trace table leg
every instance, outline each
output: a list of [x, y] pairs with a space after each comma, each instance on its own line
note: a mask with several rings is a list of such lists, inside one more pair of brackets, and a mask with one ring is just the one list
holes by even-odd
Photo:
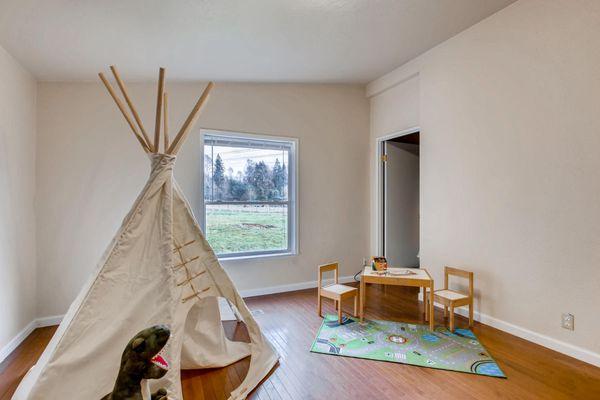
[[429, 318], [430, 330], [433, 331], [434, 329], [434, 291], [433, 282], [432, 282], [429, 289]]
[[422, 287], [423, 291], [423, 305], [424, 309], [425, 321], [428, 321], [428, 316], [429, 310], [428, 310], [427, 287], [424, 286]]
[[360, 322], [363, 322], [364, 316], [364, 306], [366, 295], [366, 286], [365, 282], [364, 277], [361, 277], [360, 286]]

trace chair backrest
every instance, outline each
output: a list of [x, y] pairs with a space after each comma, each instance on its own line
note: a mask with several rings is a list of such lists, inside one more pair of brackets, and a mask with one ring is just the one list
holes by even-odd
[[449, 275], [458, 276], [469, 280], [469, 294], [472, 298], [474, 290], [473, 277], [473, 272], [447, 266], [445, 266], [444, 271], [444, 289], [448, 289], [449, 279]]
[[337, 284], [338, 282], [338, 264], [336, 261], [335, 263], [331, 263], [325, 264], [318, 266], [318, 288], [320, 292], [320, 290], [322, 286], [322, 277], [323, 273], [330, 271], [334, 271], [334, 283]]

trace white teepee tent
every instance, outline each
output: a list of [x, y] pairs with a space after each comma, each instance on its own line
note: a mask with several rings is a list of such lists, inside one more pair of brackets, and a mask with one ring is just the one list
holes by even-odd
[[[209, 83], [194, 108], [171, 144], [164, 124], [164, 153], [159, 152], [161, 121], [166, 120], [166, 95], [164, 91], [164, 69], [160, 71], [154, 144], [150, 141], [117, 70], [110, 67], [137, 124], [133, 123], [124, 105], [104, 76], [99, 75], [151, 160], [151, 174], [145, 186], [104, 255], [97, 269], [71, 306], [54, 336], [36, 365], [27, 374], [13, 396], [13, 400], [81, 399], [98, 400], [111, 391], [116, 377], [123, 348], [138, 331], [157, 324], [169, 325], [172, 335], [165, 349], [171, 368], [163, 378], [149, 382], [153, 388], [166, 387], [170, 399], [182, 399], [180, 369], [193, 369], [225, 366], [250, 355], [251, 359], [248, 373], [240, 386], [231, 393], [230, 399], [244, 399], [260, 382], [276, 364], [278, 356], [261, 331], [240, 295], [204, 237], [184, 196], [173, 177], [175, 155], [199, 114], [213, 85]], [[229, 341], [225, 336], [220, 318], [217, 297], [224, 297], [235, 307], [246, 324], [252, 342], [246, 343]]]

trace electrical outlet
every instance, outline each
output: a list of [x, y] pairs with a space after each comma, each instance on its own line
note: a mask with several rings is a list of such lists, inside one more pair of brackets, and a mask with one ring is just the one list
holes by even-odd
[[562, 316], [562, 327], [569, 330], [574, 330], [574, 315], [569, 313], [563, 313]]

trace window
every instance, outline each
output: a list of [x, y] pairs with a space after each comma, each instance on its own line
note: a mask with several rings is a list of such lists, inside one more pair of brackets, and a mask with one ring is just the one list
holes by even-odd
[[208, 130], [204, 130], [204, 175], [205, 235], [216, 254], [221, 258], [295, 253], [296, 226], [295, 203], [296, 140]]

